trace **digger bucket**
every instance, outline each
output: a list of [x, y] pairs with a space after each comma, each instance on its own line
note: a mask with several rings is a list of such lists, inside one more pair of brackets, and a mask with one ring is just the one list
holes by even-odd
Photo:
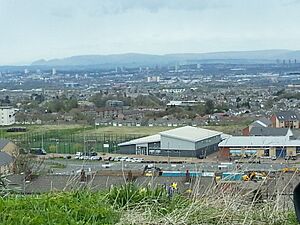
[[295, 188], [293, 193], [293, 197], [294, 203], [295, 211], [297, 218], [297, 219], [300, 224], [300, 182]]

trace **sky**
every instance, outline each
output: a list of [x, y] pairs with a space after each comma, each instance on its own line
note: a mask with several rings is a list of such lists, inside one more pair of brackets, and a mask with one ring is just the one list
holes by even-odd
[[173, 53], [191, 53], [275, 49], [283, 49], [300, 50], [300, 0], [0, 0], [0, 65], [19, 65], [42, 59], [62, 58], [74, 55], [132, 53], [164, 54]]

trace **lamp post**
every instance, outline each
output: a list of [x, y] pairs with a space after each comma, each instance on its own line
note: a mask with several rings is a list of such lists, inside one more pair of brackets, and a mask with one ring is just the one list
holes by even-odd
[[170, 164], [170, 154], [169, 145], [169, 141], [168, 144], [168, 151], [167, 149], [168, 155], [168, 164]]
[[56, 145], [56, 154], [58, 154], [58, 150], [59, 140], [57, 138]]

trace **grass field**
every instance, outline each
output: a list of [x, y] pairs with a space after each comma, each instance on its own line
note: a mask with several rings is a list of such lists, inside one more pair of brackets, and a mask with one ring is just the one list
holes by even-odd
[[[92, 126], [82, 125], [34, 125], [30, 126], [27, 126], [27, 132], [6, 132], [6, 128], [0, 128], [0, 138], [13, 138], [18, 137], [25, 134], [37, 133], [41, 134], [58, 132], [61, 135], [92, 135], [106, 134], [117, 135], [126, 135], [124, 134], [141, 136], [152, 135], [164, 131], [176, 128], [174, 127], [149, 127], [145, 126], [139, 127], [115, 127], [111, 126], [107, 127], [98, 127], [96, 128]], [[230, 134], [239, 134], [244, 127], [244, 125], [228, 125], [226, 126], [206, 126], [202, 128], [204, 128], [218, 131]]]
[[112, 127], [101, 127], [96, 129], [92, 129], [85, 131], [85, 134], [101, 134], [105, 133], [106, 134], [121, 135], [125, 134], [132, 135], [150, 135], [157, 134], [157, 133], [171, 129], [173, 128], [171, 127], [114, 127], [110, 126]]

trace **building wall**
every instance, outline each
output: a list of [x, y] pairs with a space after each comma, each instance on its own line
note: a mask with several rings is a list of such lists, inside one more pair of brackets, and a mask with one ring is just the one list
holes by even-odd
[[169, 137], [162, 135], [161, 136], [161, 149], [164, 150], [172, 149], [173, 150], [195, 150], [196, 148], [195, 143], [191, 141], [187, 141], [174, 138]]
[[[256, 147], [221, 147], [223, 148], [219, 148], [219, 157], [225, 159], [231, 157], [229, 156], [234, 156], [229, 152], [232, 151], [240, 150], [242, 152], [238, 155], [235, 156], [241, 156], [245, 155], [247, 150], [255, 150], [256, 152], [255, 156], [260, 157], [265, 156], [265, 150], [268, 148]], [[284, 151], [284, 153], [282, 153], [280, 157], [291, 156], [295, 156], [297, 155], [296, 151], [296, 147], [286, 147]], [[270, 147], [269, 150], [269, 155], [270, 157], [275, 156], [279, 157], [278, 156], [276, 153], [277, 148], [275, 147]]]
[[230, 156], [229, 152], [230, 148], [226, 147], [221, 147], [223, 148], [219, 148], [218, 158], [219, 157], [221, 159], [229, 159]]
[[215, 145], [220, 143], [221, 142], [221, 138], [219, 134], [218, 136], [211, 137], [197, 142], [196, 145], [196, 149], [198, 149], [209, 148], [210, 150], [210, 146], [215, 146]]
[[250, 132], [250, 128], [251, 130], [250, 126], [247, 127], [242, 130], [243, 137], [244, 136], [249, 136]]
[[118, 152], [121, 154], [136, 154], [136, 145], [129, 145], [127, 146], [120, 146], [120, 148]]
[[4, 126], [11, 125], [15, 123], [15, 113], [14, 108], [10, 107], [0, 107], [0, 125]]
[[277, 115], [274, 115], [271, 117], [272, 127], [277, 128], [279, 126], [277, 117], [275, 116]]
[[12, 156], [16, 155], [17, 151], [18, 151], [17, 147], [13, 142], [9, 142], [3, 149], [0, 150], [3, 152], [5, 152], [11, 155]]

